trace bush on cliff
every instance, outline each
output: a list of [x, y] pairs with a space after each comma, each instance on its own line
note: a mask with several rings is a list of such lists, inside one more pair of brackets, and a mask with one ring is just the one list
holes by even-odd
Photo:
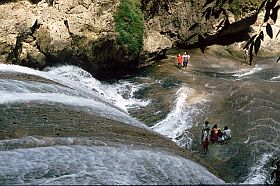
[[144, 25], [143, 16], [141, 10], [141, 4], [139, 0], [121, 0], [121, 2], [116, 13], [115, 17], [116, 27], [116, 31], [119, 35], [118, 40], [119, 44], [128, 48], [128, 49], [131, 53], [135, 54], [139, 53], [142, 49], [143, 43], [144, 29]]

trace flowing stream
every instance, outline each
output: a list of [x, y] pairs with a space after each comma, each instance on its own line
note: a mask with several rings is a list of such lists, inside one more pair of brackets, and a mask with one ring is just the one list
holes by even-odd
[[[178, 69], [175, 65], [174, 60], [163, 60], [135, 75], [105, 82], [99, 81], [80, 68], [72, 66], [65, 66], [49, 68], [42, 72], [14, 65], [0, 65], [0, 73], [23, 73], [37, 76], [50, 81], [49, 83], [37, 81], [33, 82], [7, 78], [0, 79], [0, 104], [8, 110], [4, 105], [11, 105], [20, 103], [59, 104], [66, 105], [113, 120], [161, 134], [176, 142], [178, 146], [191, 150], [202, 158], [209, 159], [201, 154], [199, 142], [201, 126], [205, 120], [222, 128], [226, 125], [233, 131], [233, 137], [227, 144], [221, 145], [214, 144], [209, 146], [209, 153], [212, 157], [216, 154], [221, 162], [225, 160], [229, 175], [234, 174], [232, 178], [227, 179], [232, 183], [247, 183], [252, 184], [269, 182], [270, 172], [269, 165], [274, 158], [279, 158], [280, 150], [280, 66], [271, 59], [260, 60], [255, 66], [249, 67], [235, 62], [223, 63], [219, 61], [206, 63], [212, 59], [206, 57], [202, 59], [193, 57], [192, 64], [186, 69]], [[130, 146], [108, 145], [107, 141], [95, 140], [90, 137], [54, 137], [28, 136], [20, 139], [0, 139], [0, 183], [9, 184], [139, 184], [175, 184], [224, 183], [203, 168], [187, 159], [156, 149], [141, 149]], [[207, 176], [203, 177], [199, 176], [202, 172]], [[6, 122], [5, 118], [1, 118], [1, 122]]]
[[[133, 92], [138, 90], [143, 85], [138, 85], [125, 81], [121, 81], [114, 84], [102, 83], [80, 68], [72, 66], [65, 66], [49, 69], [45, 72], [40, 72], [29, 68], [12, 65], [0, 65], [0, 94], [1, 113], [0, 122], [0, 168], [0, 184], [52, 184], [100, 184], [104, 185], [115, 184], [178, 184], [225, 183], [211, 173], [204, 167], [187, 158], [180, 150], [178, 146], [166, 138], [155, 132], [144, 124], [128, 114], [128, 109], [133, 108], [146, 107], [150, 101], [133, 98]], [[199, 177], [200, 173], [204, 173], [205, 177]]]

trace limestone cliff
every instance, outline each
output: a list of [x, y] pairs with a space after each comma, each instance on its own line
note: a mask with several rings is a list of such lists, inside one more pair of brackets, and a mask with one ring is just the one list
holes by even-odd
[[19, 1], [7, 3], [0, 5], [0, 17], [1, 21], [0, 32], [1, 36], [0, 45], [1, 60], [10, 62], [16, 64], [28, 65], [37, 68], [44, 67], [47, 63], [51, 64], [62, 63], [79, 64], [86, 68], [92, 72], [98, 72], [99, 69], [107, 66], [122, 55], [115, 41], [116, 35], [114, 31], [114, 13], [119, 2], [114, 0], [99, 0], [95, 1], [87, 0], [77, 0], [73, 1], [63, 0], [58, 0], [54, 1], [41, 1], [37, 3], [26, 1]]
[[[205, 1], [183, 0], [141, 0], [141, 7], [144, 18], [145, 30], [143, 45], [143, 49], [140, 53], [134, 54], [128, 51], [126, 47], [119, 44], [117, 40], [118, 34], [115, 30], [115, 23], [114, 16], [121, 1], [119, 0], [71, 0], [6, 0], [0, 2], [0, 61], [4, 62], [29, 66], [36, 68], [42, 68], [48, 65], [66, 63], [79, 65], [86, 69], [96, 77], [116, 76], [121, 70], [132, 69], [147, 65], [152, 61], [164, 55], [165, 51], [173, 47], [180, 47], [187, 48], [213, 44], [227, 44], [248, 39], [248, 31], [243, 32], [256, 22], [257, 17], [256, 10], [260, 1], [242, 1], [234, 9], [230, 9], [227, 13], [230, 21], [228, 25], [221, 24], [223, 17], [206, 19], [203, 15], [205, 9], [204, 5]], [[203, 39], [199, 38], [201, 35]]]

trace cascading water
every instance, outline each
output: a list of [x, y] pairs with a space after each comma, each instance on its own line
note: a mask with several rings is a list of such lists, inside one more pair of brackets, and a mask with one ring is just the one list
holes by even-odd
[[[0, 184], [176, 184], [225, 183], [216, 177], [205, 168], [180, 155], [180, 150], [168, 140], [154, 132], [145, 125], [129, 115], [127, 109], [132, 108], [146, 107], [149, 103], [149, 99], [141, 100], [133, 98], [133, 92], [138, 90], [143, 85], [137, 85], [124, 81], [120, 81], [112, 85], [99, 82], [84, 71], [76, 67], [70, 66], [65, 66], [49, 69], [45, 72], [41, 72], [24, 67], [13, 65], [4, 65], [0, 64], [0, 103], [1, 109], [0, 125], [1, 129], [0, 136]], [[167, 144], [174, 152], [163, 147]], [[94, 120], [88, 120], [92, 115], [96, 116]], [[142, 138], [141, 135], [145, 135], [148, 139]], [[88, 132], [96, 134], [92, 136]], [[116, 134], [115, 130], [121, 132]]]
[[[69, 138], [38, 138], [28, 137], [30, 138], [11, 140], [1, 140], [0, 146], [11, 146], [18, 141], [24, 141], [25, 145], [31, 144], [34, 147], [25, 148], [20, 147], [12, 150], [8, 150], [1, 148], [0, 155], [1, 160], [0, 181], [3, 184], [96, 184], [182, 184], [186, 183], [190, 184], [205, 183], [209, 182], [218, 183], [222, 183], [204, 168], [189, 160], [178, 156], [171, 155], [163, 151], [135, 149], [129, 146], [113, 147], [96, 142], [96, 146], [92, 139]], [[205, 175], [204, 177], [194, 176], [202, 173]], [[43, 144], [46, 147], [35, 147]]]
[[[269, 164], [273, 158], [279, 157], [280, 103], [280, 93], [279, 79], [280, 67], [272, 63], [256, 65], [255, 67], [246, 67], [234, 64], [203, 64], [196, 60], [196, 64], [190, 64], [187, 70], [179, 70], [172, 65], [167, 63], [152, 67], [153, 71], [120, 80], [108, 82], [101, 82], [95, 79], [91, 75], [77, 67], [67, 66], [46, 69], [47, 72], [40, 72], [19, 66], [1, 66], [1, 72], [30, 73], [55, 82], [51, 83], [29, 82], [7, 79], [1, 79], [1, 98], [6, 97], [0, 100], [1, 104], [10, 103], [19, 101], [23, 102], [34, 101], [67, 104], [89, 112], [93, 112], [105, 117], [131, 125], [148, 129], [142, 122], [149, 125], [151, 129], [162, 134], [176, 142], [180, 146], [190, 149], [199, 154], [199, 144], [201, 125], [208, 118], [211, 124], [218, 124], [221, 128], [227, 124], [233, 131], [233, 138], [226, 145], [209, 145], [210, 154], [221, 156], [221, 166], [228, 166], [229, 174], [235, 174], [230, 180], [234, 183], [261, 184], [269, 181], [270, 173]], [[44, 146], [41, 153], [60, 151], [61, 156], [68, 151], [70, 159], [77, 157], [70, 172], [57, 173], [56, 167], [48, 173], [48, 169], [40, 168], [39, 182], [36, 182], [37, 178], [34, 174], [29, 178], [25, 179], [23, 175], [33, 171], [28, 171], [20, 177], [13, 178], [14, 183], [72, 183], [83, 184], [90, 183], [113, 184], [147, 184], [218, 183], [222, 182], [209, 178], [209, 182], [189, 180], [189, 177], [181, 179], [179, 174], [200, 175], [195, 168], [191, 174], [186, 170], [172, 169], [168, 174], [165, 170], [166, 165], [161, 163], [170, 159], [170, 155], [151, 149], [145, 152], [148, 156], [144, 156], [142, 150], [127, 147], [115, 149], [109, 145], [109, 147], [93, 147], [89, 145], [108, 145], [107, 141], [91, 139], [69, 138], [53, 138], [47, 139], [42, 137], [34, 138], [30, 137], [31, 145], [27, 145], [30, 154], [29, 159], [38, 154], [36, 148]], [[135, 174], [131, 175], [118, 169], [116, 171], [117, 176], [107, 182], [109, 175], [108, 170], [112, 168], [110, 164], [105, 163], [107, 159], [100, 159], [99, 165], [91, 164], [92, 159], [88, 159], [81, 164], [76, 163], [84, 160], [83, 153], [95, 154], [98, 148], [110, 154], [114, 154], [121, 157], [118, 161], [123, 162], [129, 160], [121, 158], [128, 156], [133, 166], [143, 164], [143, 160], [138, 161], [130, 156], [136, 156], [141, 159], [150, 157], [149, 161], [158, 164], [155, 169], [151, 164], [145, 166], [142, 170], [156, 172], [162, 177], [143, 175], [139, 176], [141, 168], [137, 168]], [[2, 149], [11, 149], [9, 156], [13, 156], [14, 160], [25, 155], [20, 153], [18, 149], [25, 147], [22, 143], [11, 140], [1, 140]], [[76, 166], [89, 167], [88, 171], [72, 172]], [[92, 172], [93, 168], [106, 173], [104, 177]], [[185, 167], [185, 163], [179, 158], [174, 161]], [[42, 144], [61, 144], [61, 148], [55, 148], [51, 145]], [[46, 162], [45, 167], [50, 166], [51, 159]], [[9, 175], [6, 170], [0, 174]], [[170, 174], [176, 174], [173, 180]], [[79, 147], [85, 143], [87, 147]], [[0, 156], [8, 158], [8, 154]], [[129, 173], [133, 169], [126, 168]], [[70, 160], [63, 158], [62, 162]], [[228, 164], [222, 164], [227, 160]], [[121, 163], [115, 166], [121, 167]], [[12, 149], [13, 145], [18, 148]], [[20, 141], [27, 139], [16, 139]], [[13, 171], [20, 168], [16, 167]], [[95, 167], [104, 167], [99, 169]], [[94, 179], [99, 181], [93, 182]]]
[[204, 97], [196, 96], [196, 100], [188, 101], [188, 96], [194, 95], [194, 90], [183, 86], [176, 93], [177, 98], [173, 110], [168, 114], [166, 118], [161, 121], [157, 123], [151, 128], [156, 131], [167, 136], [176, 142], [180, 146], [187, 148], [191, 146], [194, 136], [190, 133], [188, 133], [188, 129], [192, 128], [192, 126], [198, 122], [194, 120], [204, 112], [202, 108], [206, 109], [202, 103], [207, 102]]

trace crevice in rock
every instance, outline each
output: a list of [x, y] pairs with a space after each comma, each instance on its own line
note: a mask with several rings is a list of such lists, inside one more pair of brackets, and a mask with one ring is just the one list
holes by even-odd
[[160, 34], [162, 35], [166, 35], [172, 38], [176, 37], [177, 35], [177, 34], [169, 30], [170, 31], [161, 31]]
[[56, 0], [46, 0], [48, 4], [48, 6], [54, 6], [56, 2]]
[[160, 9], [163, 8], [164, 10], [164, 11], [168, 12], [169, 8], [169, 4], [170, 4], [169, 0], [160, 0], [152, 1], [146, 0], [142, 0], [141, 4], [142, 4], [141, 8], [144, 15], [145, 19], [147, 18], [149, 19], [153, 17], [158, 14], [159, 14]]
[[25, 31], [27, 32], [23, 32], [19, 34], [16, 38], [16, 44], [14, 48], [10, 54], [9, 52], [8, 59], [8, 60], [12, 62], [14, 64], [16, 64], [19, 58], [19, 56], [22, 51], [22, 43], [27, 37], [31, 35], [31, 32], [29, 31]]
[[[211, 35], [207, 33], [203, 34], [203, 39], [201, 40], [197, 39], [198, 35], [196, 34], [193, 35], [189, 37], [186, 41], [182, 42], [178, 42], [177, 45], [180, 48], [204, 48], [204, 47], [216, 44], [221, 45], [228, 45], [232, 44], [236, 42], [241, 42], [250, 39], [250, 35], [249, 34], [251, 31], [250, 25], [254, 24], [257, 18], [257, 14], [254, 14], [247, 18], [224, 27], [215, 34]], [[197, 41], [190, 44], [188, 41], [191, 41], [192, 39], [196, 39]]]
[[74, 34], [70, 31], [68, 21], [66, 18], [64, 21], [64, 24], [66, 27], [70, 36], [72, 36]]
[[[231, 34], [225, 35], [222, 37], [206, 37], [204, 40], [204, 42], [195, 42], [191, 44], [189, 44], [186, 42], [182, 43], [178, 42], [176, 45], [180, 48], [185, 48], [189, 49], [198, 48], [202, 48], [208, 46], [217, 44], [220, 45], [229, 45], [238, 42], [246, 41], [246, 40], [250, 39], [249, 33], [250, 31], [249, 27], [248, 29], [241, 31], [237, 33], [233, 33]], [[194, 35], [191, 37], [196, 37], [196, 35]]]
[[[41, 24], [38, 23], [38, 20], [36, 20], [32, 26], [30, 28], [23, 32], [19, 34], [16, 38], [16, 44], [14, 48], [11, 53], [10, 52], [7, 59], [13, 63], [11, 64], [19, 64], [20, 62], [20, 55], [22, 51], [22, 47], [23, 43], [28, 37], [32, 37], [34, 41], [36, 38], [32, 35], [34, 34], [36, 30], [40, 28]], [[40, 51], [40, 47], [37, 45], [38, 50]]]

